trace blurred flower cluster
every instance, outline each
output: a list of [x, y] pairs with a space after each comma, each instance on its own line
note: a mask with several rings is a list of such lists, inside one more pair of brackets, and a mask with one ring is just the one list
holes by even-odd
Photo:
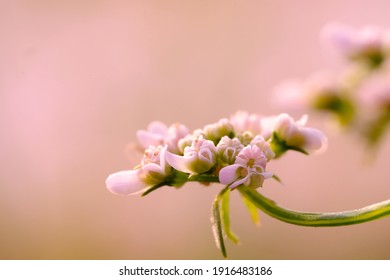
[[320, 36], [323, 43], [336, 49], [345, 62], [344, 68], [340, 71], [324, 71], [316, 73], [304, 81], [290, 80], [284, 82], [277, 87], [275, 95], [279, 104], [282, 104], [285, 110], [305, 112], [309, 110], [334, 116], [341, 126], [356, 132], [372, 147], [376, 147], [383, 137], [390, 122], [390, 30], [383, 29], [377, 26], [367, 26], [357, 29], [337, 23], [330, 23], [323, 29]]
[[228, 118], [222, 119], [215, 123], [207, 125], [190, 133], [189, 129], [180, 123], [169, 126], [157, 121], [151, 123], [146, 130], [138, 130], [137, 135], [138, 141], [144, 150], [142, 161], [134, 169], [121, 171], [110, 175], [106, 181], [107, 189], [116, 194], [145, 193], [162, 186], [172, 186], [179, 187], [188, 181], [196, 181], [206, 184], [213, 182], [219, 182], [233, 189], [241, 185], [257, 188], [262, 186], [264, 180], [274, 175], [266, 170], [267, 163], [273, 159], [281, 157], [287, 150], [294, 150], [307, 154], [311, 152], [320, 152], [325, 150], [327, 146], [327, 138], [321, 131], [305, 126], [307, 119], [306, 115], [297, 121], [286, 114], [265, 117], [240, 111]]

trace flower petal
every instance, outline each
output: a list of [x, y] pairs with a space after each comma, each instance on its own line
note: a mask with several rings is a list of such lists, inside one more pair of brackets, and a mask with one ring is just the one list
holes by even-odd
[[197, 158], [195, 154], [191, 156], [180, 156], [167, 151], [166, 154], [165, 158], [169, 165], [173, 167], [175, 169], [182, 172], [189, 173], [193, 173], [193, 171], [190, 167], [191, 163]]
[[249, 178], [250, 180], [250, 176], [248, 173], [248, 175], [241, 179], [236, 181], [232, 184], [228, 187], [232, 189], [233, 189], [241, 185], [246, 183]]
[[271, 172], [269, 172], [265, 171], [265, 172], [260, 173], [263, 177], [264, 179], [268, 179], [272, 177], [273, 176], [275, 175]]
[[305, 139], [305, 144], [303, 148], [306, 150], [312, 151], [317, 154], [320, 154], [326, 151], [328, 146], [328, 140], [326, 136], [322, 131], [312, 128], [302, 128], [301, 132]]
[[106, 180], [106, 186], [111, 193], [117, 194], [126, 195], [135, 193], [143, 189], [148, 186], [147, 184], [140, 179], [137, 173], [137, 170], [126, 170], [124, 171], [117, 172], [108, 176]]
[[136, 134], [137, 136], [138, 141], [142, 147], [146, 149], [150, 146], [156, 146], [156, 147], [162, 144], [163, 142], [163, 138], [161, 135], [157, 134], [144, 130], [138, 130]]
[[219, 179], [220, 183], [225, 184], [229, 184], [236, 180], [238, 177], [239, 179], [239, 175], [237, 171], [241, 166], [242, 165], [236, 164], [232, 164], [221, 169], [219, 173]]

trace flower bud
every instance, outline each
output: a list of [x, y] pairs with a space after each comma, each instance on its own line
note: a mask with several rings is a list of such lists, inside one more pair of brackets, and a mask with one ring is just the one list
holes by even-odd
[[223, 164], [227, 164], [228, 165], [233, 164], [238, 154], [244, 147], [240, 141], [236, 138], [232, 139], [224, 135], [216, 147], [219, 158], [222, 162]]
[[325, 151], [327, 147], [327, 138], [324, 133], [316, 129], [312, 128], [304, 127], [306, 123], [307, 119], [306, 115], [302, 117], [299, 121], [295, 122], [289, 115], [285, 114], [280, 114], [277, 118], [275, 122], [274, 131], [275, 136], [278, 138], [279, 144], [285, 145], [284, 149], [293, 149], [300, 150], [306, 152], [310, 151], [319, 152]]
[[210, 170], [216, 163], [216, 148], [213, 142], [205, 139], [201, 135], [193, 141], [191, 145], [184, 148], [184, 152], [183, 157], [169, 152], [167, 152], [166, 157], [167, 162], [174, 168], [179, 171], [194, 174], [198, 174], [206, 172]]

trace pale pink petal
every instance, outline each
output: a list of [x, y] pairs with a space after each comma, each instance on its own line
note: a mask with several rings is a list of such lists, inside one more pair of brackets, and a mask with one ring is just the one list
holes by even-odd
[[277, 120], [278, 116], [274, 115], [266, 117], [265, 117], [261, 119], [261, 136], [263, 136], [265, 140], [267, 140], [272, 137], [272, 135], [274, 131], [275, 124]]
[[301, 133], [304, 137], [305, 141], [304, 148], [306, 150], [312, 151], [316, 154], [320, 154], [326, 151], [328, 146], [328, 140], [326, 136], [322, 131], [312, 128], [301, 128]]
[[249, 178], [250, 180], [250, 175], [248, 174], [247, 176], [241, 179], [236, 181], [228, 187], [232, 189], [246, 183]]
[[296, 122], [297, 125], [300, 126], [305, 126], [308, 120], [308, 115], [306, 114], [304, 115], [297, 121]]
[[163, 144], [168, 132], [166, 131], [168, 130], [167, 126], [163, 123], [158, 121], [154, 121], [149, 124], [147, 130], [141, 130], [137, 131], [137, 138], [142, 147], [146, 149], [150, 146], [156, 146], [161, 145]]
[[278, 116], [278, 117], [275, 123], [275, 125], [274, 129], [277, 133], [279, 137], [286, 140], [297, 133], [298, 131], [298, 126], [294, 121], [292, 117], [287, 114], [283, 113]]
[[163, 144], [164, 139], [161, 135], [157, 134], [144, 130], [138, 130], [136, 134], [137, 136], [138, 141], [142, 147], [146, 149], [150, 146], [158, 146], [162, 144]]
[[198, 154], [200, 160], [207, 162], [213, 163], [215, 157], [211, 150], [207, 148], [201, 148]]
[[239, 175], [237, 171], [237, 170], [242, 166], [238, 164], [234, 164], [225, 167], [220, 170], [219, 175], [219, 179], [220, 183], [225, 184], [229, 184], [236, 180], [238, 177], [239, 179]]
[[142, 190], [148, 186], [146, 183], [141, 180], [137, 174], [137, 170], [125, 170], [127, 171], [122, 171], [114, 173], [108, 176], [106, 180], [106, 186], [110, 192], [116, 194], [125, 195], [132, 194], [138, 192]]
[[180, 156], [167, 151], [165, 156], [166, 160], [170, 166], [179, 171], [187, 173], [193, 173], [193, 171], [190, 167], [192, 162], [197, 158], [195, 153], [191, 156]]
[[262, 172], [261, 175], [262, 175], [264, 179], [268, 179], [272, 177], [273, 175], [273, 173], [271, 172]]
[[168, 144], [168, 150], [173, 153], [178, 154], [180, 153], [179, 145], [179, 141], [184, 138], [189, 134], [189, 129], [185, 126], [181, 124], [177, 123], [170, 126], [167, 132], [167, 136], [164, 142]]
[[162, 150], [161, 148], [160, 157], [160, 165], [165, 174], [167, 174], [169, 172], [170, 168], [170, 166], [166, 164], [166, 159], [167, 145], [166, 145], [165, 145]]
[[159, 173], [163, 174], [165, 173], [161, 166], [157, 164], [153, 163], [150, 163], [146, 164], [142, 166], [142, 170], [148, 172], [148, 173], [152, 172], [155, 173]]

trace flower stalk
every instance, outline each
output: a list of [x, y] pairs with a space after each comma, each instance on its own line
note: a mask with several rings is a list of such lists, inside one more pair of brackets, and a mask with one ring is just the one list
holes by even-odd
[[245, 186], [242, 186], [237, 188], [242, 195], [249, 200], [259, 209], [270, 216], [284, 222], [301, 226], [320, 227], [326, 227], [343, 226], [368, 222], [374, 220], [390, 215], [390, 200], [388, 200], [370, 205], [359, 209], [336, 212], [319, 212], [315, 213], [307, 212], [301, 212], [287, 209], [277, 205], [275, 202], [265, 197], [255, 190], [252, 189]]

